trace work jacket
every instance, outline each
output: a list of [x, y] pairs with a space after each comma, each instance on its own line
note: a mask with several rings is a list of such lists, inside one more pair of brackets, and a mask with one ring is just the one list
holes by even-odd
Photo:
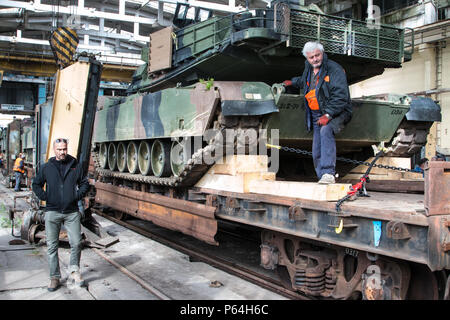
[[[315, 88], [317, 101], [319, 106], [319, 111], [323, 114], [329, 114], [332, 118], [328, 124], [332, 127], [334, 134], [338, 134], [351, 119], [352, 115], [352, 111], [350, 95], [345, 72], [343, 68], [337, 63], [328, 59], [326, 53], [323, 53], [323, 59], [318, 82]], [[291, 79], [293, 86], [303, 90], [305, 96], [308, 92], [310, 76], [313, 71], [312, 65], [306, 60], [304, 70], [301, 77], [295, 77]], [[305, 118], [308, 131], [312, 130], [312, 113], [305, 98]]]
[[[57, 211], [63, 213], [78, 211], [78, 207], [77, 202], [85, 196], [89, 188], [89, 184], [87, 179], [83, 173], [82, 167], [75, 158], [67, 154], [65, 170], [62, 175], [57, 165], [55, 157], [50, 158], [48, 162], [43, 165], [37, 173], [32, 183], [32, 190], [41, 201], [46, 201], [46, 211]], [[46, 190], [42, 189], [46, 183]]]
[[23, 159], [19, 157], [19, 158], [16, 159], [13, 167], [13, 171], [19, 172], [23, 174], [24, 173], [25, 173], [24, 167], [24, 163]]

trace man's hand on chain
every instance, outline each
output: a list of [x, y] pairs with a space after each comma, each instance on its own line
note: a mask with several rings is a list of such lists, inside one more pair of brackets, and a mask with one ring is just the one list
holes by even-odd
[[283, 85], [286, 86], [292, 86], [292, 81], [290, 80], [285, 80], [284, 82], [283, 80]]

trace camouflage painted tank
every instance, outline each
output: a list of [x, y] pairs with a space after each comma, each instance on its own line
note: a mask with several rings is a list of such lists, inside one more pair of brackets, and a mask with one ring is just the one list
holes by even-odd
[[[410, 156], [419, 151], [425, 145], [428, 132], [430, 127], [434, 121], [441, 121], [441, 111], [439, 105], [429, 98], [390, 94], [378, 95], [352, 99], [352, 119], [340, 133], [336, 135], [337, 151], [343, 154], [356, 152], [361, 148], [379, 144], [383, 142], [388, 149], [387, 156]], [[274, 98], [279, 112], [269, 117], [266, 126], [270, 134], [270, 129], [279, 129], [279, 139], [282, 144], [304, 148], [311, 147], [312, 137], [312, 132], [307, 132], [305, 124], [305, 108], [303, 95], [286, 93], [283, 85], [273, 85]]]
[[[128, 180], [167, 185], [190, 185], [196, 182], [225, 150], [223, 148], [228, 144], [234, 150], [241, 136], [249, 138], [244, 144], [249, 145], [256, 143], [258, 134], [263, 122], [263, 118], [277, 110], [270, 86], [260, 82], [225, 82], [215, 81], [208, 84], [198, 83], [192, 86], [167, 89], [153, 93], [135, 94], [122, 98], [106, 99], [96, 115], [93, 139], [96, 148], [94, 152], [100, 175], [118, 177]], [[250, 129], [257, 135], [252, 136], [246, 133]], [[227, 128], [234, 136], [226, 137]]]
[[[329, 57], [344, 66], [350, 84], [381, 74], [387, 67], [399, 67], [408, 56], [403, 30], [390, 26], [379, 26], [372, 28], [363, 22], [325, 15], [316, 7], [300, 7], [284, 1], [276, 1], [270, 8], [244, 12], [223, 17], [215, 17], [178, 29], [164, 29], [151, 36], [150, 50], [143, 50], [142, 59], [147, 62], [136, 71], [126, 97], [106, 98], [97, 114], [93, 141], [95, 146], [94, 153], [100, 175], [134, 181], [175, 186], [194, 184], [215, 161], [204, 161], [232, 147], [234, 152], [243, 144], [246, 151], [254, 141], [260, 139], [260, 129], [266, 129], [271, 140], [271, 129], [278, 129], [279, 144], [294, 147], [311, 148], [312, 134], [305, 131], [303, 95], [285, 93], [277, 83], [301, 74], [305, 62], [301, 50], [307, 41], [317, 40], [322, 43]], [[390, 155], [411, 156], [425, 144], [428, 131], [433, 121], [440, 121], [440, 107], [430, 99], [387, 95], [353, 100], [354, 118], [336, 138], [339, 153], [363, 160], [370, 156], [371, 145], [383, 142], [390, 146]], [[238, 133], [225, 140], [223, 132], [227, 129]], [[249, 129], [255, 129], [256, 135], [248, 135]], [[297, 165], [298, 158], [290, 162]], [[160, 63], [163, 56], [167, 62]], [[194, 143], [185, 143], [192, 138]], [[210, 79], [207, 83], [200, 78]]]

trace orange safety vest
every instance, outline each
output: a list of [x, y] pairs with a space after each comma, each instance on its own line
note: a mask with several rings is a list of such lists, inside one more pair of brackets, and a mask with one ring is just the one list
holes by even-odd
[[21, 172], [22, 174], [25, 173], [25, 170], [21, 168], [20, 167], [20, 162], [24, 160], [20, 157], [16, 159], [14, 164], [13, 171]]
[[314, 89], [310, 91], [305, 95], [305, 97], [308, 103], [309, 108], [312, 110], [319, 110], [319, 104], [317, 98], [315, 94], [315, 89]]
[[[306, 99], [308, 103], [309, 108], [312, 110], [319, 110], [319, 104], [316, 95], [316, 90], [314, 89], [312, 90], [310, 90], [305, 96]], [[329, 77], [327, 74], [324, 79], [325, 82], [329, 82]], [[317, 86], [319, 79], [318, 77], [316, 81], [316, 86]], [[309, 82], [307, 82], [307, 86], [309, 87]]]

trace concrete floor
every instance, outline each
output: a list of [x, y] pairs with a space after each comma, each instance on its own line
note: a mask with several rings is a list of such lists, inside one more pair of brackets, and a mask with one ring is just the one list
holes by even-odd
[[[69, 245], [61, 244], [59, 254], [62, 276], [62, 287], [54, 292], [47, 292], [48, 278], [48, 269], [45, 244], [31, 245], [10, 245], [9, 241], [16, 238], [12, 237], [8, 216], [5, 207], [12, 204], [12, 199], [16, 193], [0, 184], [0, 300], [157, 300], [158, 298], [89, 248], [83, 248], [81, 262], [81, 274], [88, 284], [83, 288], [76, 287], [67, 281], [67, 269], [70, 253]], [[105, 230], [119, 237], [119, 242], [101, 251], [171, 299], [181, 300], [285, 300], [286, 298], [201, 262], [190, 262], [188, 256], [145, 237], [103, 218], [95, 215], [95, 218]], [[26, 210], [27, 204], [22, 200], [18, 200], [18, 207]], [[217, 287], [210, 284], [219, 281], [222, 285]], [[14, 232], [19, 234], [19, 227]]]

